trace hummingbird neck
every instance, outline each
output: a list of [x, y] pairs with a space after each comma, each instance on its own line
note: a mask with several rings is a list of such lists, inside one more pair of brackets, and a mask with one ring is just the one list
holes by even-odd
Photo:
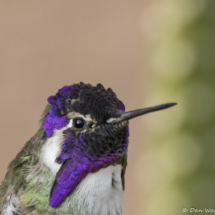
[[82, 181], [78, 186], [72, 195], [73, 198], [77, 200], [77, 207], [80, 208], [80, 211], [77, 211], [79, 215], [91, 214], [100, 215], [100, 214], [105, 215], [110, 215], [108, 214], [117, 215], [122, 215], [123, 201], [123, 191], [122, 180], [121, 176], [122, 166], [118, 164], [119, 165], [113, 166], [109, 166], [105, 168], [100, 169], [97, 173], [89, 173]]
[[44, 164], [49, 168], [52, 173], [52, 174], [56, 175], [56, 174], [59, 170], [61, 166], [61, 164], [59, 164], [56, 162], [56, 158], [58, 157], [61, 152], [61, 147], [63, 140], [64, 142], [63, 132], [64, 128], [57, 130], [55, 130], [53, 136], [48, 138], [41, 150], [41, 159]]

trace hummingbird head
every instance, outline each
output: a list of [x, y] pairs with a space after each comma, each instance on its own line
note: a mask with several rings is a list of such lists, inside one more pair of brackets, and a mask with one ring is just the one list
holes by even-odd
[[115, 93], [109, 88], [107, 90], [100, 84], [94, 86], [87, 84], [81, 83], [69, 86], [65, 86], [54, 96], [49, 97], [48, 100], [51, 106], [43, 121], [43, 129], [46, 130], [46, 138], [52, 137], [56, 129], [66, 128], [63, 131], [64, 138], [61, 144], [61, 151], [59, 155], [56, 159], [57, 164], [63, 164], [56, 175], [56, 179], [51, 191], [49, 202], [52, 207], [57, 207], [76, 187], [87, 174], [95, 172], [110, 165], [115, 165], [117, 164], [126, 165], [129, 131], [128, 124], [128, 120], [143, 114], [173, 106], [176, 103], [170, 103], [154, 107], [125, 112], [125, 106], [117, 97]]
[[109, 123], [108, 120], [120, 117], [125, 110], [124, 104], [117, 98], [115, 93], [110, 88], [106, 90], [100, 83], [95, 87], [89, 84], [79, 83], [81, 84], [75, 84], [71, 86], [65, 86], [59, 90], [57, 94], [48, 98], [48, 102], [52, 105], [44, 120], [43, 127], [46, 131], [46, 135], [49, 137], [53, 136], [54, 129], [59, 129], [67, 125], [68, 128], [63, 132], [64, 134], [65, 140], [63, 144], [61, 153], [56, 162], [61, 162], [71, 156], [71, 152], [75, 156], [81, 158], [85, 157], [91, 160], [106, 159], [109, 157], [117, 157], [125, 152], [128, 146], [128, 122], [127, 120], [116, 123]]

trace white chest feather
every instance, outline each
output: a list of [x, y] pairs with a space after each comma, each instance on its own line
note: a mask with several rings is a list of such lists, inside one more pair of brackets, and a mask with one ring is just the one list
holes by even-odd
[[[82, 181], [77, 188], [75, 193], [74, 198], [78, 200], [79, 204], [80, 215], [85, 214], [83, 210], [82, 214], [82, 208], [86, 211], [87, 210], [89, 214], [96, 215], [122, 215], [123, 199], [123, 190], [121, 180], [121, 165], [117, 165], [115, 166], [110, 166], [106, 168], [102, 169], [95, 173], [89, 173]], [[83, 208], [83, 204], [85, 207]]]
[[15, 195], [13, 191], [13, 190], [12, 186], [9, 186], [6, 196], [3, 202], [2, 211], [1, 215], [11, 215], [18, 214], [18, 205], [19, 201], [17, 197]]

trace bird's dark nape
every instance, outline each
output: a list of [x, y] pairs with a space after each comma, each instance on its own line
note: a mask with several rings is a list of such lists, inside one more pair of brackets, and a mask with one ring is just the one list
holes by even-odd
[[43, 128], [47, 131], [47, 136], [52, 136], [54, 128], [58, 129], [65, 126], [68, 122], [68, 117], [67, 119], [66, 114], [73, 111], [81, 113], [83, 115], [89, 114], [93, 118], [99, 123], [105, 122], [108, 118], [113, 117], [119, 117], [120, 113], [125, 111], [125, 107], [123, 103], [117, 98], [115, 94], [110, 87], [106, 90], [100, 83], [95, 87], [89, 84], [85, 84], [82, 82], [79, 84], [74, 84], [70, 86], [65, 86], [59, 90], [55, 96], [50, 96], [47, 101], [52, 105], [48, 113], [45, 117], [45, 120]]

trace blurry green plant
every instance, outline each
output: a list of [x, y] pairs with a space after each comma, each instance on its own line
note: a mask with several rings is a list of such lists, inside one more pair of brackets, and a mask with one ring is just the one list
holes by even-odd
[[[168, 215], [189, 214], [190, 208], [200, 209], [211, 208], [215, 209], [215, 1], [211, 0], [175, 0], [171, 1], [163, 0], [151, 0], [143, 12], [142, 25], [144, 40], [144, 61], [147, 65], [148, 69], [148, 77], [147, 92], [148, 99], [143, 106], [166, 102], [178, 102], [178, 106], [143, 118], [145, 130], [144, 134], [146, 147], [145, 145], [142, 157], [137, 163], [137, 168], [136, 172], [137, 182], [136, 186], [141, 187], [140, 192], [139, 214], [156, 215]], [[189, 212], [183, 213], [182, 208], [187, 208]], [[205, 211], [200, 214], [206, 214]]]

